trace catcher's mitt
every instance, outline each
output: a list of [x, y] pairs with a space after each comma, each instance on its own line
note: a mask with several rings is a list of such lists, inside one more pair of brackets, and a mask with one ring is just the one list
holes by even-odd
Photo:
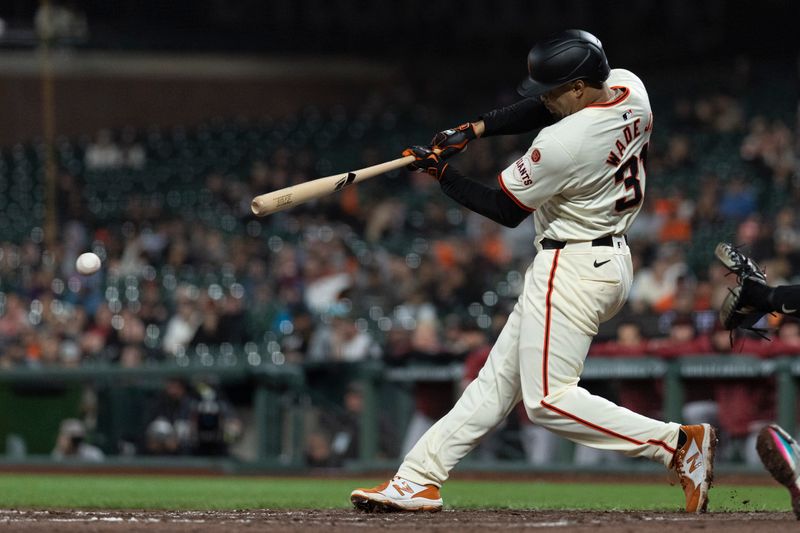
[[731, 330], [738, 328], [752, 329], [755, 324], [769, 311], [768, 303], [765, 296], [769, 289], [766, 284], [766, 275], [754, 261], [742, 253], [735, 247], [727, 243], [719, 243], [715, 250], [715, 255], [729, 270], [737, 276], [738, 287], [732, 288], [720, 307], [720, 321], [725, 328]]
[[738, 328], [750, 329], [768, 312], [759, 310], [751, 306], [747, 305], [746, 290], [745, 291], [742, 283], [740, 285], [730, 290], [722, 304], [719, 313], [720, 321], [725, 329], [732, 330]]

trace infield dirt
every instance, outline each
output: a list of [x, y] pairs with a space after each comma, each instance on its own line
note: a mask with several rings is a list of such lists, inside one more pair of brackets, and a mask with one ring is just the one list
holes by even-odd
[[427, 533], [431, 532], [528, 531], [533, 530], [643, 532], [684, 532], [688, 529], [701, 529], [706, 532], [722, 532], [779, 531], [798, 528], [800, 524], [790, 512], [712, 513], [701, 515], [689, 515], [680, 513], [602, 511], [451, 510], [430, 514], [366, 514], [351, 510], [259, 510], [237, 511], [154, 511], [0, 510], [0, 528], [7, 531], [43, 532], [47, 531], [88, 532], [157, 531], [161, 532], [266, 531], [282, 533], [311, 532], [341, 533], [357, 531], [379, 531]]

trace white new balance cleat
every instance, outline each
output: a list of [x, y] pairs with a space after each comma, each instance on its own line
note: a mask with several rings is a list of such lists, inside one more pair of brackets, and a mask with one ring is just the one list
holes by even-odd
[[796, 517], [800, 521], [800, 474], [797, 470], [800, 466], [800, 445], [784, 430], [776, 424], [772, 424], [760, 430], [757, 440], [756, 448], [762, 462], [767, 470], [777, 482], [787, 487], [790, 493], [792, 507]]
[[396, 512], [400, 511], [421, 512], [436, 512], [441, 510], [443, 504], [438, 487], [434, 485], [422, 485], [395, 475], [391, 480], [371, 489], [358, 488], [353, 491], [350, 498], [356, 509], [366, 512]]
[[680, 428], [687, 436], [685, 444], [675, 452], [672, 463], [672, 467], [677, 474], [684, 491], [686, 500], [686, 512], [693, 513], [701, 513], [706, 512], [708, 501], [708, 493], [712, 485], [713, 477], [714, 458], [717, 441], [715, 429], [708, 424], [700, 424], [698, 425], [685, 425]]

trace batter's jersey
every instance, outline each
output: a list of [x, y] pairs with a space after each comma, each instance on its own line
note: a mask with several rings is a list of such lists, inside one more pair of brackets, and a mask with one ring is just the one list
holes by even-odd
[[613, 101], [591, 105], [541, 130], [524, 156], [502, 172], [498, 178], [502, 189], [523, 209], [533, 212], [537, 240], [544, 237], [561, 241], [590, 241], [610, 234], [619, 235], [627, 231], [641, 207], [645, 189], [645, 165], [653, 118], [648, 96], [642, 81], [629, 70], [613, 69], [607, 81], [608, 85], [616, 90]]

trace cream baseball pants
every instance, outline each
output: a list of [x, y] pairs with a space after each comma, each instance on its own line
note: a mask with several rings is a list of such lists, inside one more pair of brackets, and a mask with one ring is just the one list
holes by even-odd
[[535, 423], [577, 443], [600, 449], [619, 451], [629, 456], [644, 457], [670, 465], [676, 446], [680, 425], [650, 419], [590, 393], [578, 385], [592, 338], [597, 334], [599, 324], [613, 317], [624, 305], [631, 287], [633, 271], [629, 249], [623, 238], [613, 237], [613, 246], [592, 246], [591, 242], [568, 243], [563, 249], [540, 250], [525, 274], [523, 291], [478, 377], [466, 389], [451, 411], [428, 430], [406, 456], [397, 474], [416, 483], [440, 485], [448, 478], [450, 470], [491, 430], [503, 420], [521, 399], [529, 417]]

